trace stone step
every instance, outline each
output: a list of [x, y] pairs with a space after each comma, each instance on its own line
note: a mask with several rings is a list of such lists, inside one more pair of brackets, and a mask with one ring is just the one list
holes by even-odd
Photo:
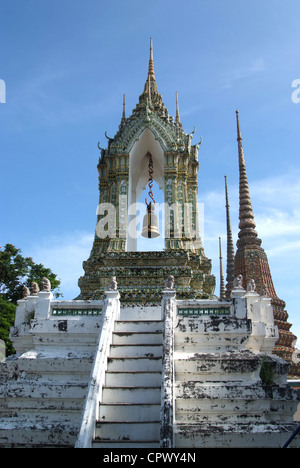
[[162, 344], [163, 336], [162, 332], [113, 332], [113, 339], [112, 343], [115, 345], [120, 344]]
[[[208, 423], [213, 424], [221, 419], [224, 424], [231, 424], [242, 423], [246, 420], [251, 423], [264, 422], [270, 422], [269, 414], [270, 416], [270, 402], [266, 400], [255, 401], [251, 400], [218, 400], [200, 399], [191, 400], [177, 399], [175, 405], [176, 421], [178, 424], [183, 423]], [[285, 421], [284, 416], [282, 416], [282, 421]]]
[[148, 404], [153, 403], [160, 404], [161, 398], [161, 388], [157, 386], [153, 387], [147, 387], [143, 386], [139, 387], [124, 387], [104, 386], [103, 388], [102, 401], [107, 404], [110, 403], [112, 404], [117, 403], [139, 403]]
[[125, 344], [123, 345], [111, 345], [110, 350], [110, 357], [161, 357], [163, 350], [163, 345], [146, 345], [148, 344], [142, 345], [143, 344], [135, 345], [129, 345]]
[[29, 411], [33, 412], [35, 411], [39, 412], [50, 411], [79, 411], [79, 414], [82, 410], [82, 407], [86, 393], [86, 390], [84, 393], [79, 395], [73, 394], [73, 397], [66, 398], [54, 396], [45, 398], [44, 397], [34, 398], [29, 397], [31, 396], [21, 397], [15, 397], [7, 399], [0, 399], [0, 419], [3, 414], [14, 414], [18, 411]]
[[162, 309], [160, 305], [158, 306], [140, 306], [142, 307], [134, 306], [125, 306], [121, 307], [120, 312], [120, 320], [135, 320], [142, 321], [157, 320], [161, 320], [162, 316]]
[[1, 448], [32, 447], [46, 448], [48, 447], [73, 448], [76, 440], [76, 435], [78, 432], [80, 422], [74, 424], [68, 421], [57, 420], [40, 417], [35, 419], [31, 417], [26, 420], [21, 420], [20, 416], [13, 418], [1, 419], [0, 430], [0, 444]]
[[64, 355], [62, 354], [58, 355], [54, 354], [43, 354], [31, 351], [19, 356], [12, 356], [7, 359], [5, 363], [1, 363], [2, 368], [13, 375], [22, 372], [35, 375], [47, 375], [54, 374], [55, 376], [60, 374], [63, 375], [67, 374], [71, 375], [78, 374], [89, 375], [91, 370], [94, 358], [94, 353], [84, 355], [77, 357], [68, 354]]
[[99, 438], [100, 439], [94, 439], [93, 444], [93, 448], [110, 448], [114, 449], [119, 448], [123, 449], [130, 448], [140, 448], [144, 449], [155, 448], [159, 448], [160, 444], [158, 440], [153, 441], [143, 440], [134, 441], [134, 440], [129, 441], [125, 440], [119, 440], [115, 441], [103, 440]]
[[[190, 423], [188, 424], [197, 423], [209, 423], [213, 425], [216, 421], [221, 421], [225, 424], [233, 424], [242, 423], [246, 420], [250, 423], [269, 423], [273, 421], [269, 418], [266, 418], [265, 414], [256, 412], [252, 414], [250, 413], [232, 412], [234, 413], [227, 412], [223, 410], [219, 406], [219, 411], [217, 411], [217, 408], [210, 412], [197, 412], [180, 413], [176, 412], [176, 421], [178, 424], [185, 423]], [[283, 418], [282, 422], [285, 422], [285, 419]]]
[[[249, 423], [249, 422], [234, 424], [227, 424], [219, 421], [218, 423], [209, 424], [205, 423], [191, 424], [176, 424], [174, 432], [175, 448], [188, 448], [192, 446], [206, 448], [214, 448], [219, 447], [226, 448], [281, 448], [297, 427], [297, 423], [284, 424], [280, 424]], [[299, 441], [296, 436], [289, 448], [299, 447]]]
[[241, 398], [238, 394], [234, 399], [215, 399], [213, 400], [206, 398], [185, 399], [177, 398], [175, 405], [176, 421], [179, 423], [183, 422], [188, 423], [208, 423], [213, 424], [221, 419], [223, 423], [230, 424], [242, 423], [246, 420], [250, 423], [263, 423], [270, 424], [279, 417], [282, 424], [291, 422], [290, 414], [293, 412], [293, 401], [279, 401], [274, 400], [270, 401], [267, 397], [259, 399]]
[[95, 439], [99, 438], [109, 440], [125, 440], [146, 441], [159, 440], [160, 432], [160, 421], [150, 422], [142, 422], [138, 421], [130, 422], [126, 421], [120, 422], [109, 421], [103, 422], [97, 421], [95, 435]]
[[180, 382], [175, 384], [175, 397], [179, 399], [189, 399], [191, 400], [202, 399], [221, 400], [219, 399], [234, 400], [249, 400], [258, 399], [258, 400], [266, 398], [266, 392], [262, 386], [254, 385], [244, 385], [240, 382], [224, 381], [203, 382], [197, 381], [187, 381], [185, 382]]
[[174, 366], [177, 380], [204, 380], [208, 382], [216, 380], [226, 380], [230, 377], [230, 381], [237, 380], [249, 381], [248, 383], [260, 380], [259, 374], [261, 362], [259, 357], [247, 351], [232, 353], [193, 354], [174, 352]]
[[26, 381], [16, 381], [7, 386], [0, 386], [0, 392], [1, 398], [11, 398], [13, 403], [13, 398], [26, 398], [35, 399], [48, 398], [71, 399], [85, 397], [87, 385], [77, 384], [73, 382], [64, 382], [63, 384], [54, 382]]
[[119, 320], [120, 321], [115, 321], [115, 326], [114, 331], [117, 332], [139, 332], [143, 333], [150, 332], [148, 333], [162, 332], [163, 330], [163, 322], [159, 320], [159, 321], [155, 320], [139, 321], [134, 320], [126, 321], [128, 320], [123, 321]]
[[158, 421], [160, 417], [161, 404], [134, 404], [120, 403], [118, 404], [100, 404], [99, 409], [99, 421], [107, 420], [114, 421], [126, 421], [130, 422], [137, 421], [139, 422], [144, 421]]
[[107, 372], [116, 371], [120, 372], [125, 371], [146, 371], [144, 372], [151, 371], [162, 371], [162, 357], [135, 357], [125, 358], [117, 357], [113, 358], [109, 357], [108, 360], [108, 365]]
[[106, 372], [105, 382], [107, 386], [116, 386], [114, 385], [123, 386], [161, 386], [161, 372]]
[[194, 353], [196, 349], [198, 353], [207, 353], [211, 354], [215, 352], [227, 352], [241, 350], [245, 349], [245, 343], [248, 339], [251, 333], [251, 320], [239, 319], [234, 317], [208, 316], [197, 320], [190, 317], [180, 317], [174, 334], [174, 346], [175, 352], [179, 351], [189, 353]]
[[70, 382], [58, 383], [52, 382], [24, 380], [19, 380], [12, 383], [8, 386], [0, 385], [0, 417], [12, 415], [18, 412], [21, 417], [21, 412], [28, 412], [46, 414], [44, 413], [50, 410], [58, 413], [62, 411], [81, 412], [84, 399], [86, 395], [87, 384]]
[[244, 415], [257, 414], [258, 412], [262, 414], [270, 410], [270, 401], [266, 399], [261, 399], [258, 404], [257, 400], [249, 399], [220, 399], [212, 402], [210, 399], [184, 399], [177, 399], [175, 403], [176, 415], [179, 419], [190, 420], [198, 420], [199, 418], [206, 417], [207, 414], [214, 415], [224, 413], [222, 414]]

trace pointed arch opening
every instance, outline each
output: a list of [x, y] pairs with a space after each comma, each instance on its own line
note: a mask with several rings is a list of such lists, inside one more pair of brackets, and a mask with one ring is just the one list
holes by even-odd
[[156, 239], [145, 239], [141, 238], [141, 233], [143, 217], [146, 212], [146, 208], [145, 199], [148, 195], [147, 187], [149, 176], [149, 168], [148, 170], [149, 158], [148, 153], [151, 154], [153, 162], [153, 177], [154, 181], [153, 190], [156, 202], [156, 206], [162, 206], [164, 201], [164, 152], [159, 142], [155, 137], [150, 128], [146, 127], [141, 134], [138, 140], [135, 142], [129, 155], [129, 182], [128, 205], [127, 251], [158, 251], [164, 249], [164, 242], [163, 215], [157, 212], [160, 219], [160, 237]]

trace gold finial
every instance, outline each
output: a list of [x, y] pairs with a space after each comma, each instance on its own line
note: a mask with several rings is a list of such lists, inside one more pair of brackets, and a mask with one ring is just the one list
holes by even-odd
[[149, 61], [148, 78], [150, 80], [155, 80], [154, 66], [153, 55], [153, 47], [152, 38], [150, 38], [150, 57]]

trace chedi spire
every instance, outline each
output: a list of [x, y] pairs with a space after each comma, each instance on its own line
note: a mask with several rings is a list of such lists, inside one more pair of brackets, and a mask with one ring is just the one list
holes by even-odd
[[[235, 256], [235, 277], [242, 274], [243, 280], [243, 286], [245, 289], [250, 280], [254, 280], [257, 292], [266, 291], [267, 297], [271, 298], [271, 303], [273, 308], [274, 322], [278, 327], [279, 333], [279, 338], [275, 345], [273, 352], [289, 362], [292, 362], [293, 342], [296, 338], [290, 330], [291, 324], [287, 322], [288, 315], [285, 309], [285, 302], [278, 297], [275, 290], [269, 265], [266, 253], [261, 246], [262, 241], [258, 238], [250, 196], [248, 180], [246, 170], [245, 159], [243, 150], [238, 111], [236, 111], [239, 166], [239, 198], [240, 202], [239, 211], [239, 230], [237, 245], [237, 250]], [[296, 372], [291, 366], [291, 373]]]
[[240, 230], [238, 235], [240, 240], [243, 240], [247, 242], [252, 242], [255, 240], [260, 246], [261, 242], [257, 237], [256, 227], [251, 201], [248, 180], [246, 171], [246, 167], [242, 142], [239, 119], [239, 110], [236, 111], [237, 127], [238, 155], [239, 157], [239, 221], [240, 219], [239, 228]]

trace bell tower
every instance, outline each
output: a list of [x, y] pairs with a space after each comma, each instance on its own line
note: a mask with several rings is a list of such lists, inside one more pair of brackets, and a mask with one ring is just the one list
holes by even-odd
[[[130, 116], [126, 117], [124, 96], [121, 122], [115, 136], [111, 139], [105, 134], [108, 141], [107, 148], [98, 148], [101, 152], [98, 165], [99, 179], [99, 200], [95, 238], [89, 259], [83, 263], [85, 274], [79, 279], [80, 299], [100, 299], [107, 288], [112, 276], [116, 276], [122, 301], [139, 303], [156, 302], [161, 300], [161, 292], [169, 275], [175, 278], [177, 299], [194, 298], [211, 298], [214, 292], [215, 278], [211, 274], [211, 262], [205, 255], [199, 230], [199, 217], [197, 200], [198, 184], [198, 153], [201, 142], [192, 146], [193, 132], [187, 135], [183, 129], [179, 113], [178, 96], [176, 92], [176, 118], [170, 116], [158, 91], [154, 68], [152, 38], [150, 44], [150, 54], [147, 79], [138, 103]], [[146, 251], [137, 251], [137, 237], [142, 234], [142, 219], [149, 214], [149, 198], [141, 204], [139, 200], [145, 189], [153, 190], [152, 195], [155, 200], [159, 199], [159, 203], [152, 203], [150, 210], [154, 215], [163, 219], [162, 225], [158, 227], [160, 236], [164, 237], [164, 251], [151, 251], [152, 238], [145, 235]], [[149, 182], [156, 182], [155, 188], [149, 187]], [[149, 174], [149, 164], [150, 160], [152, 165]]]

